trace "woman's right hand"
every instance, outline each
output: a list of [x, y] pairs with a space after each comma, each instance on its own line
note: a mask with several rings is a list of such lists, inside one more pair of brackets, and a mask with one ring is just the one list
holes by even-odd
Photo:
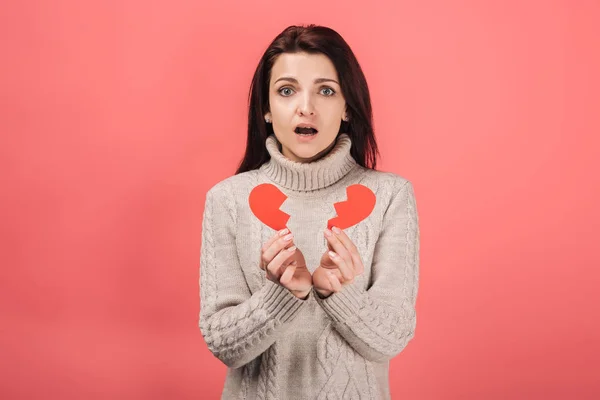
[[308, 269], [302, 252], [294, 246], [293, 239], [293, 235], [287, 229], [277, 232], [262, 246], [261, 251], [260, 268], [266, 272], [266, 278], [284, 287], [297, 297], [303, 299], [307, 297], [312, 288], [312, 277]]

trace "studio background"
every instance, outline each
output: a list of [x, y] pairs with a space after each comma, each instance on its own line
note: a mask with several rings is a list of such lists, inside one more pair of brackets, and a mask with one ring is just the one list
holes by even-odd
[[421, 228], [421, 256], [416, 336], [391, 363], [391, 391], [394, 399], [591, 399], [600, 397], [598, 288], [600, 281], [598, 245], [600, 93], [600, 3], [596, 1], [300, 1], [59, 1], [14, 1], [1, 6], [0, 121], [0, 236], [1, 259], [0, 295], [0, 398], [7, 399], [219, 399], [227, 368], [208, 351], [198, 328], [201, 225], [206, 190], [234, 173], [245, 147], [248, 87], [257, 62], [270, 41], [289, 24], [314, 23], [332, 27], [346, 39], [359, 59], [371, 89], [376, 134], [382, 155], [378, 168], [402, 175], [414, 183]]

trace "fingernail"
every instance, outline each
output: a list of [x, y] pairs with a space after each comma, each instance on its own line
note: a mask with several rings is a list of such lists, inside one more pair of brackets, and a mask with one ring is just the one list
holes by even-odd
[[332, 227], [332, 230], [337, 234], [341, 233], [341, 230], [337, 227]]
[[325, 230], [325, 235], [329, 237], [332, 235], [332, 232], [328, 229]]
[[289, 230], [288, 229], [288, 228], [286, 228], [282, 230], [279, 232], [280, 237], [281, 236], [285, 235]]
[[288, 241], [292, 239], [293, 235], [294, 234], [289, 233], [291, 234], [286, 235], [284, 238], [285, 241]]
[[291, 252], [295, 251], [297, 247], [295, 246], [293, 246], [287, 249], [289, 250], [287, 251]]
[[329, 255], [333, 258], [337, 257], [337, 254], [332, 251], [327, 252], [329, 253]]

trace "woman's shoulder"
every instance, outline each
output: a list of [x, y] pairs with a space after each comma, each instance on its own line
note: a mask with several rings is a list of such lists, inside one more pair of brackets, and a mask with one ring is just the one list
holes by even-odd
[[258, 170], [252, 170], [230, 176], [217, 182], [210, 187], [207, 192], [207, 196], [214, 196], [216, 200], [224, 197], [222, 196], [229, 197], [234, 196], [242, 191], [246, 191], [256, 184]]
[[[230, 176], [215, 183], [207, 191], [205, 197], [205, 208], [211, 212], [220, 212], [231, 216], [233, 221], [237, 221], [238, 205], [238, 199], [242, 198], [256, 180], [256, 170], [250, 171]], [[206, 206], [210, 203], [210, 207]]]
[[376, 170], [359, 166], [357, 166], [361, 169], [361, 173], [366, 180], [373, 182], [377, 189], [387, 189], [394, 193], [398, 192], [404, 185], [413, 183], [405, 176], [394, 172], [381, 170]]

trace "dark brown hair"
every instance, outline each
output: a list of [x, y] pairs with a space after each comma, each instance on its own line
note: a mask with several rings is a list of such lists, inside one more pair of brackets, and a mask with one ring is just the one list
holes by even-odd
[[347, 133], [352, 141], [351, 154], [358, 164], [367, 168], [375, 169], [377, 160], [378, 150], [373, 128], [371, 101], [366, 79], [356, 58], [349, 46], [337, 32], [330, 28], [312, 24], [307, 26], [289, 26], [273, 40], [264, 53], [257, 67], [252, 80], [249, 93], [248, 127], [246, 152], [235, 174], [237, 174], [258, 168], [270, 159], [265, 143], [267, 137], [273, 133], [272, 125], [265, 123], [264, 116], [269, 110], [269, 85], [272, 68], [278, 56], [283, 53], [295, 53], [300, 52], [325, 54], [332, 62], [339, 76], [342, 93], [346, 101], [348, 122], [342, 121], [338, 134], [342, 132]]

